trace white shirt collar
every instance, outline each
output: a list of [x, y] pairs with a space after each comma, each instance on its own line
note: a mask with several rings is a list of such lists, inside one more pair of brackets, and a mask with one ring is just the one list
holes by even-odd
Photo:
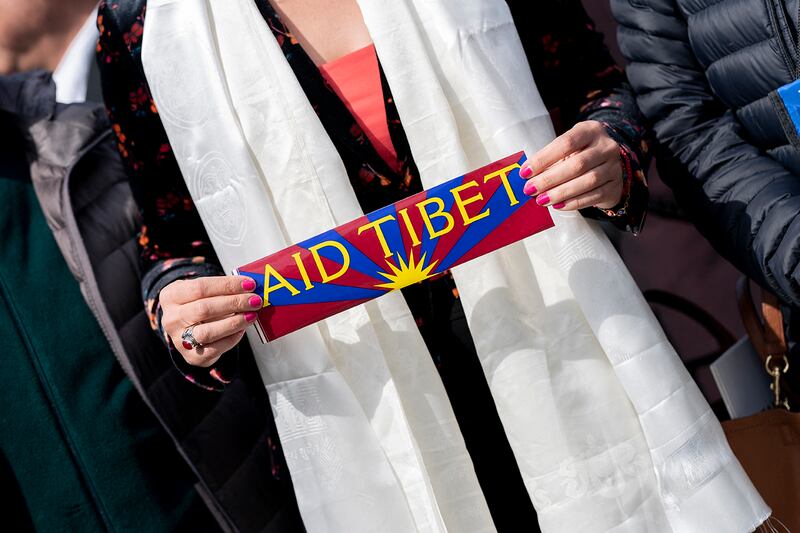
[[91, 67], [95, 57], [95, 51], [99, 33], [96, 24], [97, 15], [94, 9], [72, 41], [63, 56], [53, 74], [53, 79], [56, 86], [56, 101], [63, 104], [83, 102], [86, 100], [88, 84]]

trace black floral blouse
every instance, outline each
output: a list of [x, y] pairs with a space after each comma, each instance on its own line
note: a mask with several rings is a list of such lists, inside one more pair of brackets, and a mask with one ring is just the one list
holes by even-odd
[[[176, 351], [160, 327], [159, 290], [176, 279], [223, 274], [170, 147], [143, 72], [141, 50], [145, 9], [137, 13], [129, 27], [116, 27], [118, 2], [108, 0], [101, 2], [98, 19], [100, 35], [97, 51], [107, 109], [144, 221], [139, 238], [144, 275], [142, 291], [153, 328], [164, 337], [177, 367], [188, 379], [209, 390], [222, 390], [236, 365], [236, 355], [225, 355], [212, 369], [191, 368]], [[553, 0], [536, 5], [536, 17], [525, 17], [529, 8], [524, 0], [508, 0], [540, 92], [559, 132], [582, 120], [595, 120], [604, 124], [610, 136], [619, 143], [624, 176], [624, 193], [622, 203], [609, 211], [592, 208], [582, 211], [586, 217], [605, 219], [624, 230], [638, 233], [644, 219], [648, 195], [644, 172], [648, 152], [643, 121], [623, 72], [617, 67], [578, 0]], [[278, 41], [288, 61], [343, 160], [361, 207], [368, 213], [423, 189], [386, 78], [381, 74], [390, 135], [398, 157], [397, 165], [388, 164], [377, 152], [344, 104], [327, 84], [318, 69], [281, 22], [267, 0], [254, 0]], [[420, 296], [419, 288], [409, 288], [404, 294], [424, 334], [425, 324], [436, 320], [428, 296]], [[457, 299], [457, 292], [450, 276], [434, 281], [447, 298]]]

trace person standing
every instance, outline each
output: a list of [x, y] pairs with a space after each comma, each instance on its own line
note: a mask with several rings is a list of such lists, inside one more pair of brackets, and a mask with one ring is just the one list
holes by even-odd
[[[130, 361], [116, 358], [106, 334], [115, 328], [106, 309], [92, 293], [96, 273], [89, 258], [107, 260], [121, 251], [114, 242], [134, 220], [130, 202], [125, 202], [124, 177], [102, 107], [94, 60], [97, 37], [95, 0], [17, 2], [0, 0], [0, 206], [0, 330], [3, 334], [2, 390], [0, 394], [0, 478], [12, 505], [4, 508], [3, 525], [12, 531], [219, 531], [194, 487], [195, 479], [123, 367]], [[93, 234], [84, 242], [81, 231]]]
[[[142, 68], [141, 53], [147, 18], [145, 2], [101, 3], [99, 53], [106, 103], [143, 217], [139, 243], [144, 277], [142, 283], [143, 300], [159, 337], [167, 344], [177, 371], [208, 393], [227, 390], [241, 378], [236, 365], [252, 358], [246, 343], [239, 343], [261, 302], [248, 307], [254, 285], [232, 277], [226, 285], [217, 276], [224, 274], [178, 167]], [[525, 171], [530, 184], [526, 190], [542, 204], [565, 210], [583, 209], [584, 215], [609, 221], [621, 229], [638, 233], [644, 220], [648, 191], [642, 170], [647, 158], [645, 128], [623, 73], [614, 63], [578, 0], [552, 2], [535, 20], [529, 20], [522, 2], [509, 0], [510, 9], [521, 29], [521, 38], [545, 102], [563, 136], [537, 159], [536, 170]], [[365, 213], [419, 192], [423, 186], [396, 108], [355, 2], [338, 3], [324, 16], [317, 12], [329, 3], [270, 2], [259, 0], [255, 3], [345, 163], [352, 186]], [[456, 415], [496, 525], [499, 531], [512, 531], [521, 524], [535, 524], [536, 516], [519, 474], [476, 355], [453, 280], [449, 274], [404, 290], [404, 295], [435, 362]], [[216, 309], [219, 316], [201, 317], [205, 324], [195, 329], [202, 353], [181, 342], [182, 318], [204, 302], [193, 299], [190, 293], [209, 289], [207, 303], [226, 301], [230, 307]], [[336, 26], [349, 29], [332, 40], [328, 26], [335, 16]], [[278, 476], [288, 476], [283, 456], [275, 453]], [[568, 167], [561, 161], [570, 155], [583, 162], [580, 170]], [[364, 95], [363, 87], [372, 88], [372, 93]], [[575, 151], [565, 148], [574, 141]]]
[[[651, 123], [657, 142], [654, 150], [660, 175], [673, 190], [676, 200], [715, 249], [745, 274], [783, 300], [791, 360], [800, 355], [800, 155], [796, 127], [784, 112], [776, 91], [800, 77], [800, 42], [797, 0], [771, 0], [763, 2], [694, 0], [612, 0], [612, 10], [619, 24], [618, 35], [620, 49], [629, 62], [627, 72], [641, 110]], [[796, 396], [800, 391], [800, 365], [791, 364], [786, 379]]]

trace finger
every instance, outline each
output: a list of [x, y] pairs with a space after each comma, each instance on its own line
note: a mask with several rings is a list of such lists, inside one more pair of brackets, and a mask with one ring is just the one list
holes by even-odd
[[198, 324], [193, 328], [192, 334], [196, 341], [203, 346], [207, 346], [246, 329], [250, 324], [256, 320], [257, 314], [253, 311], [246, 313], [240, 313], [215, 321]]
[[531, 176], [523, 168], [530, 168], [533, 173], [539, 173], [557, 162], [586, 147], [598, 136], [603, 125], [594, 121], [587, 121], [576, 124], [573, 128], [561, 135], [537, 152], [524, 163], [520, 172], [521, 177], [526, 178]]
[[202, 299], [181, 305], [178, 309], [180, 320], [184, 326], [217, 320], [235, 313], [240, 313], [260, 310], [263, 304], [263, 299], [259, 295], [248, 293], [231, 296], [217, 296]]
[[616, 180], [621, 183], [621, 170], [618, 165], [611, 161], [608, 161], [574, 178], [540, 194], [536, 198], [537, 204], [545, 206], [553, 205], [563, 203], [572, 198], [589, 192], [597, 189], [607, 183]]
[[582, 194], [555, 205], [552, 207], [565, 211], [576, 210], [594, 206], [601, 207], [606, 205], [613, 206], [619, 203], [621, 195], [621, 185], [616, 182], [608, 182], [600, 187], [591, 191]]
[[232, 335], [210, 344], [194, 348], [193, 350], [186, 350], [181, 347], [178, 348], [186, 361], [191, 365], [206, 368], [211, 366], [217, 362], [221, 356], [235, 347], [241, 340], [246, 331], [242, 330]]
[[210, 276], [186, 280], [178, 280], [170, 284], [161, 291], [159, 299], [163, 302], [183, 304], [215, 296], [241, 294], [251, 292], [256, 288], [256, 282], [247, 276]]
[[[575, 154], [551, 166], [537, 175], [533, 175], [524, 186], [523, 192], [530, 196], [547, 192], [559, 185], [570, 182], [600, 166], [610, 158], [604, 149], [596, 147], [590, 147]], [[618, 154], [614, 153], [610, 157], [618, 159]]]

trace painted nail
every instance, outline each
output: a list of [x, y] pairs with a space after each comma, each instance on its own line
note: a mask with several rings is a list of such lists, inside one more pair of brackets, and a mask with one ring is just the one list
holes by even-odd
[[537, 193], [537, 189], [533, 183], [532, 181], [528, 181], [523, 188], [523, 193], [529, 196], [531, 196]]
[[262, 304], [262, 299], [259, 295], [254, 295], [249, 298], [248, 302], [250, 307], [258, 309], [261, 308]]
[[564, 202], [560, 202], [555, 204], [552, 207], [555, 209], [561, 209], [566, 206]]
[[519, 172], [519, 176], [524, 179], [528, 178], [532, 175], [533, 171], [532, 170], [529, 166], [524, 166]]
[[253, 280], [248, 278], [242, 281], [242, 288], [247, 291], [251, 291], [255, 289], [256, 287], [256, 282]]
[[543, 206], [547, 205], [550, 201], [549, 194], [545, 193], [540, 195], [536, 198], [536, 203], [541, 206]]
[[249, 312], [244, 314], [244, 317], [247, 322], [253, 322], [257, 317], [257, 313], [253, 312]]

